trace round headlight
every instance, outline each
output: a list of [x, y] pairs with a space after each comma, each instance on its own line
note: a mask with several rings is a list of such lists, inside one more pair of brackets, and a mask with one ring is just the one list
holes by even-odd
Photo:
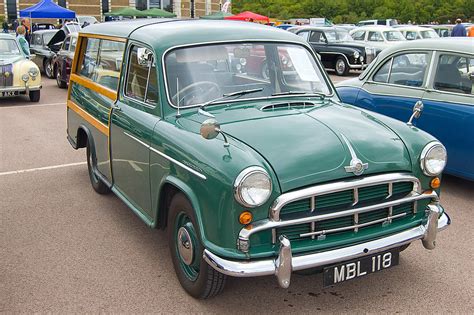
[[248, 63], [247, 62], [246, 58], [240, 58], [240, 60], [239, 61], [242, 66], [244, 66]]
[[33, 77], [36, 77], [39, 73], [38, 69], [37, 69], [33, 67], [32, 66], [29, 70], [29, 75]]
[[265, 203], [270, 197], [272, 189], [272, 185], [270, 177], [264, 169], [260, 167], [249, 167], [241, 172], [237, 177], [234, 184], [235, 194], [235, 198], [243, 207], [256, 207]]
[[362, 56], [361, 55], [359, 59], [362, 63], [364, 61], [364, 57]]
[[421, 168], [424, 174], [428, 176], [436, 176], [442, 173], [446, 165], [447, 161], [447, 152], [445, 148], [441, 143], [437, 142], [432, 142], [425, 146], [421, 153], [420, 160]]
[[28, 74], [24, 74], [23, 76], [22, 74], [22, 79], [25, 83], [26, 82], [29, 80], [29, 75]]
[[358, 59], [360, 55], [358, 51], [355, 51], [354, 54], [353, 53], [355, 59]]

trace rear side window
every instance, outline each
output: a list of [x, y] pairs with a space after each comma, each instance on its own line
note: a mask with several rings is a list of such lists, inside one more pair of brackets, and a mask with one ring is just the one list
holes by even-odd
[[442, 54], [439, 58], [434, 84], [434, 88], [438, 90], [443, 91], [463, 94], [474, 95], [474, 57], [463, 56], [448, 54]]
[[79, 74], [99, 84], [112, 90], [117, 90], [118, 85], [125, 46], [123, 42], [93, 38], [86, 38], [85, 41], [86, 47], [85, 52], [80, 69]]
[[304, 38], [307, 42], [309, 38], [309, 31], [301, 31], [303, 32], [300, 32], [296, 35], [302, 36], [300, 37]]
[[368, 40], [370, 41], [383, 42], [384, 40], [381, 34], [382, 33], [376, 32], [369, 32], [368, 36]]
[[132, 45], [130, 50], [126, 83], [125, 88], [125, 95], [129, 97], [152, 106], [156, 105], [158, 100], [158, 87], [156, 65], [153, 53], [150, 49], [134, 45]]

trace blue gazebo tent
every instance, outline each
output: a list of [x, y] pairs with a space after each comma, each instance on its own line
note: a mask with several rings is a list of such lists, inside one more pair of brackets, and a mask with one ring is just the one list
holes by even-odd
[[42, 0], [37, 4], [20, 11], [20, 18], [44, 18], [65, 19], [73, 19], [76, 15], [74, 11], [64, 8], [56, 4], [50, 0]]

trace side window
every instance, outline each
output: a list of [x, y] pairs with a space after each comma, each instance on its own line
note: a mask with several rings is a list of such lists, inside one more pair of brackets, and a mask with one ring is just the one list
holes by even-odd
[[92, 38], [84, 38], [82, 44], [86, 46], [85, 51], [79, 73], [80, 75], [93, 80], [94, 69], [96, 68], [98, 57], [98, 52], [100, 43], [100, 39]]
[[66, 39], [63, 44], [61, 49], [64, 50], [69, 50], [70, 42], [70, 37]]
[[102, 40], [95, 38], [85, 38], [83, 42], [86, 46], [85, 52], [79, 73], [83, 76], [103, 86], [113, 90], [117, 89], [120, 76], [120, 72], [125, 44], [121, 42], [106, 40]]
[[382, 36], [379, 32], [371, 31], [373, 32], [369, 32], [368, 37], [368, 41], [384, 42], [382, 41], [384, 41]]
[[307, 41], [308, 41], [309, 37], [309, 31], [301, 31], [303, 32], [298, 32], [300, 33], [296, 34], [302, 37]]
[[405, 38], [408, 40], [415, 40], [417, 37], [417, 33], [413, 31], [407, 31], [405, 34]]
[[373, 81], [378, 82], [386, 83], [388, 82], [388, 78], [392, 62], [392, 58], [385, 62], [385, 63], [376, 73], [373, 77]]
[[352, 34], [353, 39], [356, 40], [362, 40], [362, 42], [365, 38], [365, 31], [356, 31], [356, 32]]
[[386, 25], [386, 23], [387, 25], [386, 20], [377, 20], [377, 25]]
[[75, 51], [77, 43], [77, 38], [75, 37], [73, 37], [71, 38], [70, 51]]
[[424, 81], [426, 70], [429, 64], [428, 55], [425, 53], [409, 53], [396, 56], [385, 63], [373, 77], [373, 81], [401, 85], [416, 87], [422, 86]]
[[312, 31], [309, 40], [309, 42], [313, 43], [317, 43], [324, 42], [324, 37], [322, 36], [322, 32], [314, 31]]
[[444, 54], [440, 56], [436, 72], [434, 84], [434, 88], [438, 90], [472, 95], [474, 94], [474, 58], [466, 56]]
[[158, 85], [155, 59], [152, 51], [147, 48], [134, 45], [130, 48], [128, 63], [128, 69], [125, 87], [125, 95], [129, 97], [148, 104], [151, 105], [156, 105], [158, 100]]

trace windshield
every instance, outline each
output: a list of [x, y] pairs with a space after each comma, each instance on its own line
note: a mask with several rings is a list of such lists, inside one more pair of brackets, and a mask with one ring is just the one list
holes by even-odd
[[353, 39], [349, 34], [349, 32], [341, 30], [336, 30], [338, 31], [326, 31], [325, 34], [327, 38], [328, 42], [332, 43], [341, 42], [353, 41]]
[[401, 32], [397, 31], [384, 31], [383, 34], [387, 41], [401, 41], [406, 40], [404, 36], [403, 36]]
[[46, 32], [44, 33], [43, 34], [43, 41], [44, 45], [47, 45], [49, 42], [57, 32]]
[[19, 48], [15, 39], [3, 39], [1, 40], [0, 41], [0, 58], [6, 56], [10, 56], [21, 55]]
[[433, 30], [428, 30], [424, 31], [421, 31], [420, 33], [422, 38], [426, 39], [431, 38], [437, 38], [439, 37], [437, 33]]
[[256, 43], [238, 43], [234, 44], [222, 44], [176, 49], [166, 55], [165, 62], [168, 96], [174, 106], [178, 105], [182, 107], [200, 105], [228, 94], [246, 90], [256, 90], [248, 94], [240, 94], [235, 99], [241, 99], [270, 97], [274, 94], [297, 91], [303, 93], [317, 93], [330, 94], [330, 89], [312, 54], [305, 47], [291, 44]]

